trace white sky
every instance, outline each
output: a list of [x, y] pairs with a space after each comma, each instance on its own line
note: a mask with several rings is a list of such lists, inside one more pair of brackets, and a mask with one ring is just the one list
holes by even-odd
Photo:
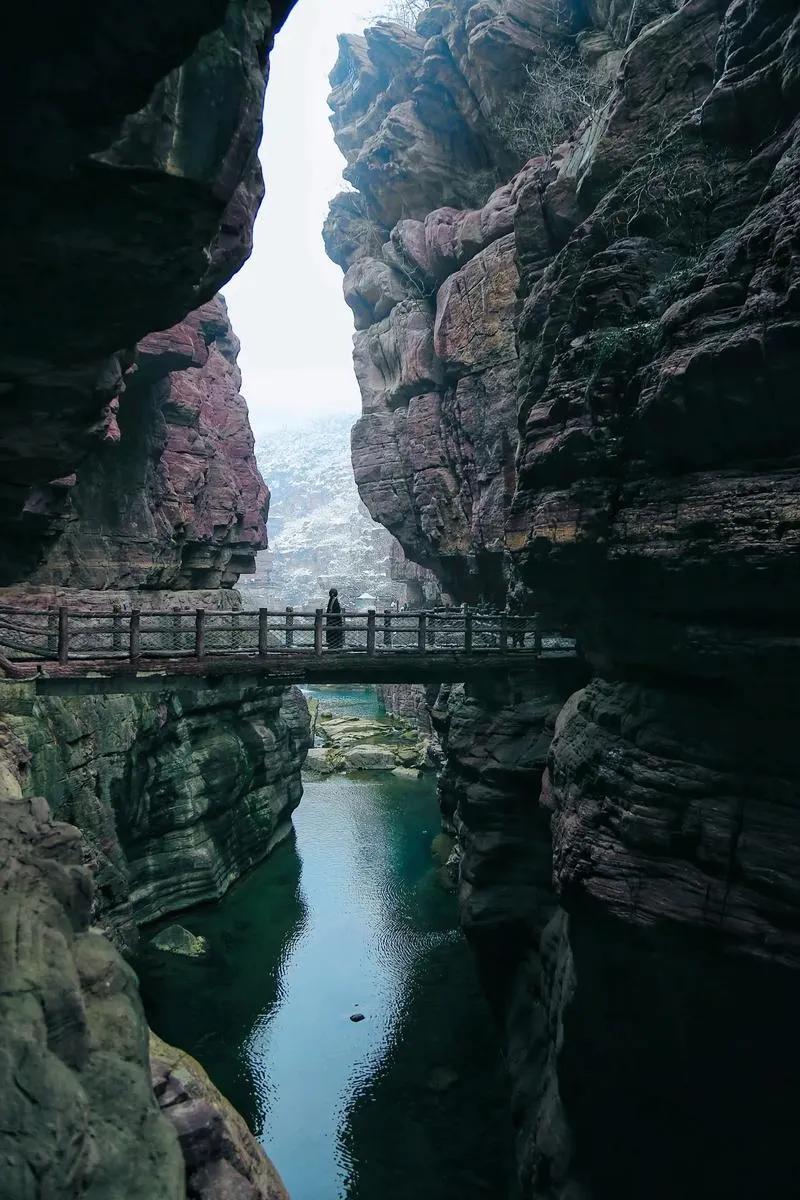
[[329, 201], [340, 188], [343, 159], [334, 145], [326, 100], [330, 87], [327, 77], [337, 58], [336, 33], [359, 31], [380, 5], [370, 0], [300, 0], [276, 39], [267, 91], [261, 157], [267, 192], [256, 222], [253, 257], [224, 290], [234, 330], [242, 343], [239, 363], [243, 376], [243, 387], [256, 437], [272, 426], [302, 421], [319, 412], [360, 412], [360, 400], [351, 362], [353, 319], [342, 298], [342, 271], [325, 256], [321, 232]]

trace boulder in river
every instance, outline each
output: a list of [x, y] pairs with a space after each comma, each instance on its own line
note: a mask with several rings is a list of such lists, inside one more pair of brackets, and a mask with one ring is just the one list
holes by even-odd
[[392, 771], [396, 765], [395, 751], [392, 747], [384, 745], [363, 745], [354, 747], [346, 751], [344, 758], [346, 768], [352, 770], [367, 770]]
[[335, 769], [335, 765], [331, 760], [328, 750], [322, 747], [314, 747], [308, 751], [304, 766], [307, 772], [322, 775], [327, 775], [332, 773]]
[[200, 957], [208, 951], [208, 943], [206, 939], [193, 933], [179, 924], [172, 924], [156, 935], [151, 941], [151, 945], [160, 950], [190, 957]]

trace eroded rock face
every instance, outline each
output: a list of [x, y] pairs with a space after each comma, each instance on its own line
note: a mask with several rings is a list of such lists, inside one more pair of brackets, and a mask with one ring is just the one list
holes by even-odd
[[[455, 835], [460, 849], [459, 896], [463, 927], [475, 953], [482, 983], [503, 1034], [509, 1076], [517, 1158], [524, 1195], [583, 1195], [575, 1169], [573, 1136], [560, 1093], [558, 1061], [563, 1039], [563, 1013], [576, 988], [565, 913], [553, 890], [549, 814], [537, 803], [556, 716], [573, 686], [580, 681], [580, 667], [573, 664], [532, 686], [527, 680], [487, 682], [484, 687], [443, 688], [433, 710], [434, 726], [440, 734], [446, 762], [439, 784], [445, 831]], [[545, 1178], [551, 1190], [540, 1187]]]
[[75, 827], [53, 820], [45, 800], [23, 795], [29, 754], [5, 724], [0, 727], [0, 907], [3, 935], [0, 939], [0, 962], [3, 1050], [0, 1056], [0, 1171], [4, 1200], [26, 1200], [45, 1195], [64, 1200], [80, 1195], [105, 1200], [184, 1200], [184, 1162], [174, 1133], [157, 1108], [147, 1069], [147, 1030], [134, 973], [104, 936], [89, 930], [93, 886], [90, 874], [82, 864], [81, 835]]
[[194, 1200], [288, 1200], [288, 1195], [278, 1173], [241, 1117], [214, 1085], [200, 1064], [185, 1052], [170, 1046], [151, 1032], [149, 1041], [150, 1063], [153, 1089], [162, 1113], [175, 1130], [186, 1166], [186, 1183], [188, 1195]]
[[[450, 261], [467, 261], [441, 284], [432, 305], [411, 273], [419, 268], [407, 257], [399, 270], [373, 259], [359, 259], [347, 272], [344, 290], [359, 322], [389, 304], [402, 284], [408, 298], [394, 302], [387, 316], [355, 335], [354, 364], [362, 395], [363, 414], [352, 435], [354, 471], [359, 490], [373, 517], [391, 529], [410, 558], [429, 568], [435, 568], [449, 590], [476, 590], [480, 581], [488, 587], [497, 586], [504, 525], [513, 490], [516, 437], [513, 416], [517, 369], [514, 333], [516, 274], [513, 234], [498, 237], [483, 248], [477, 233], [468, 255], [462, 248]], [[426, 261], [430, 287], [440, 271], [429, 255]], [[375, 285], [389, 274], [395, 291]], [[488, 238], [504, 226], [488, 225]]]
[[211, 691], [104, 697], [36, 698], [28, 685], [4, 685], [0, 705], [5, 718], [32, 756], [27, 788], [46, 793], [55, 812], [80, 826], [87, 860], [96, 881], [94, 917], [123, 946], [135, 945], [137, 925], [220, 896], [250, 867], [265, 857], [291, 829], [291, 814], [303, 794], [299, 771], [308, 745], [308, 715], [300, 693], [230, 679]]
[[12, 297], [0, 335], [0, 382], [4, 405], [0, 508], [2, 583], [21, 578], [38, 561], [44, 540], [59, 528], [65, 479], [110, 435], [108, 407], [118, 395], [130, 348], [154, 329], [166, 329], [211, 298], [247, 257], [262, 185], [257, 155], [268, 52], [273, 31], [292, 5], [254, 0], [209, 0], [165, 6], [147, 0], [134, 10], [124, 3], [73, 5], [68, 16], [54, 2], [15, 16], [15, 32], [3, 49], [4, 112], [15, 115], [3, 124], [3, 185], [0, 191], [3, 294]]
[[[330, 100], [335, 137], [349, 163], [345, 174], [358, 190], [335, 198], [324, 231], [327, 253], [346, 270], [344, 290], [356, 322], [354, 362], [365, 411], [352, 436], [356, 482], [371, 514], [395, 534], [410, 559], [437, 572], [447, 588], [475, 598], [482, 592], [501, 594], [503, 533], [515, 481], [517, 363], [514, 336], [518, 278], [513, 230], [514, 215], [526, 185], [539, 186], [554, 173], [543, 159], [514, 172], [513, 156], [500, 144], [492, 123], [506, 99], [525, 84], [525, 60], [549, 28], [555, 37], [552, 15], [533, 6], [457, 4], [430, 6], [416, 33], [385, 22], [360, 37], [342, 37]], [[496, 188], [498, 177], [515, 174], [510, 182]]]
[[[235, 363], [236, 345], [217, 291], [247, 257], [262, 186], [257, 154], [269, 46], [291, 0], [220, 0], [62, 5], [46, 3], [15, 14], [0, 53], [3, 96], [0, 272], [7, 303], [0, 333], [0, 393], [4, 402], [0, 473], [0, 584], [38, 584], [52, 600], [107, 609], [120, 593], [79, 589], [230, 586], [264, 543], [266, 489], [257, 471]], [[299, 793], [298, 765], [306, 742], [301, 710], [280, 716], [281, 696], [234, 688], [214, 696], [63, 703], [41, 708], [24, 688], [11, 688], [0, 701], [10, 720], [0, 733], [0, 962], [3, 1045], [0, 1055], [0, 1190], [5, 1200], [184, 1200], [190, 1197], [264, 1199], [285, 1194], [254, 1145], [236, 1135], [236, 1153], [196, 1158], [196, 1140], [180, 1136], [158, 1110], [148, 1068], [147, 1033], [134, 974], [90, 920], [127, 945], [138, 921], [168, 906], [217, 895], [280, 836]], [[236, 1120], [210, 1088], [205, 1113], [223, 1145]], [[45, 801], [31, 797], [41, 782], [50, 800], [82, 826], [53, 821]], [[171, 598], [207, 601], [184, 589]]]
[[[580, 58], [612, 78], [608, 99], [543, 160], [534, 160], [480, 210], [450, 197], [448, 180], [431, 206], [431, 178], [410, 197], [410, 149], [397, 145], [380, 167], [381, 123], [349, 161], [362, 199], [348, 202], [385, 237], [381, 253], [332, 207], [328, 241], [342, 228], [340, 262], [379, 260], [427, 303], [444, 384], [429, 388], [430, 370], [406, 403], [371, 401], [354, 435], [354, 460], [366, 501], [414, 559], [435, 570], [456, 598], [504, 598], [501, 559], [547, 622], [574, 629], [595, 678], [563, 708], [542, 779], [540, 816], [520, 824], [514, 769], [494, 788], [481, 784], [505, 750], [504, 734], [468, 703], [454, 715], [443, 792], [446, 820], [458, 812], [465, 922], [473, 925], [473, 877], [490, 880], [480, 897], [489, 932], [478, 952], [508, 984], [495, 1007], [507, 1030], [525, 1196], [555, 1200], [587, 1194], [605, 1198], [748, 1196], [754, 1190], [786, 1191], [794, 1166], [785, 1078], [796, 1070], [793, 1009], [797, 1002], [797, 713], [797, 421], [793, 398], [797, 336], [798, 16], [790, 3], [668, 2], [568, 7]], [[543, 63], [531, 13], [555, 9], [540, 3], [465, 5], [433, 3], [417, 25], [428, 70], [447, 48], [485, 117], [492, 108], [491, 70], [474, 65], [485, 41], [514, 74], [520, 42], [508, 48], [499, 32], [509, 21], [529, 28], [522, 68]], [[456, 397], [479, 386], [516, 453], [498, 504], [500, 455], [468, 474], [492, 439]], [[542, 887], [516, 890], [515, 863], [528, 854], [526, 877]], [[502, 711], [507, 729], [516, 729], [524, 698]], [[533, 844], [546, 837], [553, 832], [537, 874]], [[480, 496], [494, 496], [482, 521], [471, 516]], [[522, 737], [511, 756], [522, 770], [528, 755]], [[540, 782], [530, 774], [528, 802], [535, 806]], [[364, 110], [391, 125], [376, 99]], [[502, 306], [508, 314], [502, 341], [495, 336]], [[544, 727], [527, 711], [527, 735]]]
[[432, 730], [430, 710], [436, 698], [437, 689], [428, 685], [416, 684], [382, 684], [377, 686], [377, 692], [387, 714], [404, 717], [412, 721], [422, 734], [430, 736]]
[[266, 523], [269, 494], [256, 465], [246, 403], [239, 391], [241, 377], [236, 362], [239, 344], [230, 326], [224, 301], [218, 296], [171, 329], [146, 336], [136, 348], [113, 409], [103, 445], [84, 462], [65, 490], [68, 498], [62, 518], [63, 532], [47, 550], [44, 561], [30, 576], [32, 583], [88, 589], [165, 588], [184, 589], [235, 585], [240, 572], [254, 571], [256, 551], [267, 546]]

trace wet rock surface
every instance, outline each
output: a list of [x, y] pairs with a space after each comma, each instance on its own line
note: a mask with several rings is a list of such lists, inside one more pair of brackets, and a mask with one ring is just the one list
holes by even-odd
[[86, 859], [97, 882], [93, 916], [124, 946], [135, 944], [138, 925], [222, 895], [238, 877], [267, 854], [291, 829], [291, 813], [302, 793], [299, 771], [308, 743], [308, 718], [301, 694], [228, 680], [211, 692], [75, 698], [36, 698], [30, 685], [4, 685], [0, 709], [31, 756], [29, 788], [46, 793], [55, 812], [80, 826]]
[[241, 1117], [214, 1085], [200, 1064], [186, 1052], [170, 1046], [150, 1031], [149, 1038], [150, 1067], [153, 1091], [163, 1115], [175, 1131], [186, 1167], [186, 1193], [189, 1200], [288, 1200], [288, 1195], [278, 1173]]

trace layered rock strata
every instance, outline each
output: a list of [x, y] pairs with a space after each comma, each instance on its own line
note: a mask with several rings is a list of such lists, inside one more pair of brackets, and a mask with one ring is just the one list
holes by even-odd
[[[474, 951], [481, 981], [502, 1032], [511, 1087], [511, 1106], [522, 1195], [552, 1195], [567, 1181], [573, 1184], [573, 1135], [560, 1093], [559, 1056], [563, 1043], [563, 1015], [576, 989], [566, 915], [553, 890], [549, 815], [537, 802], [556, 718], [572, 687], [581, 681], [582, 667], [576, 663], [565, 672], [556, 667], [533, 687], [525, 678], [443, 689], [431, 713], [446, 757], [438, 788], [445, 832], [456, 838], [461, 923]], [[550, 1194], [540, 1186], [545, 1169], [554, 1189]]]
[[0, 582], [14, 581], [34, 566], [63, 511], [59, 486], [108, 435], [109, 409], [119, 397], [130, 348], [153, 330], [166, 329], [211, 298], [249, 255], [253, 219], [263, 191], [258, 156], [268, 52], [274, 32], [291, 6], [290, 0], [217, 0], [169, 5], [88, 2], [65, 13], [62, 6], [49, 0], [35, 11], [15, 13], [14, 32], [2, 50], [3, 111], [14, 116], [3, 122], [3, 183], [0, 193], [3, 292], [15, 298], [0, 332], [0, 371], [5, 417], [0, 466]]
[[[0, 390], [5, 405], [0, 470], [0, 583], [52, 598], [88, 603], [85, 589], [229, 587], [263, 544], [266, 490], [256, 468], [235, 362], [236, 344], [216, 292], [248, 255], [262, 184], [257, 155], [268, 51], [290, 1], [210, 0], [195, 4], [90, 3], [69, 8], [51, 3], [16, 13], [0, 53], [5, 94], [0, 197], [3, 284], [10, 303], [0, 334]], [[304, 737], [302, 713], [280, 717], [281, 696], [222, 688], [215, 696], [47, 705], [16, 685], [2, 699], [9, 720], [0, 737], [0, 858], [3, 1051], [0, 1055], [0, 1192], [9, 1200], [138, 1198], [220, 1200], [223, 1194], [257, 1200], [283, 1194], [255, 1142], [220, 1157], [220, 1100], [207, 1129], [182, 1138], [159, 1112], [148, 1067], [147, 1033], [134, 975], [92, 920], [125, 944], [138, 920], [188, 899], [214, 896], [282, 834], [299, 791], [296, 773]], [[40, 784], [81, 829], [51, 819], [46, 802], [32, 796]], [[148, 606], [145, 590], [126, 598], [106, 589], [96, 603]]]
[[175, 1133], [160, 1113], [151, 1085], [148, 1066], [148, 1033], [134, 973], [105, 938], [90, 930], [93, 885], [90, 872], [82, 865], [81, 836], [77, 828], [54, 820], [44, 799], [24, 796], [29, 755], [7, 726], [0, 725], [0, 904], [3, 935], [0, 939], [0, 1009], [3, 1031], [3, 1051], [0, 1055], [0, 1134], [2, 1191], [5, 1200], [25, 1200], [46, 1195], [61, 1200], [77, 1197], [184, 1200], [184, 1162]]
[[429, 736], [432, 730], [430, 711], [438, 690], [433, 686], [418, 684], [382, 684], [377, 687], [378, 696], [387, 714], [402, 717], [411, 721], [424, 734]]
[[188, 1196], [206, 1200], [288, 1200], [288, 1195], [278, 1173], [266, 1157], [242, 1118], [213, 1084], [200, 1064], [185, 1052], [170, 1046], [151, 1033], [149, 1050], [153, 1089], [162, 1113], [174, 1128], [186, 1164]]
[[[336, 198], [326, 231], [331, 254], [346, 270], [345, 295], [357, 322], [355, 361], [366, 414], [354, 433], [354, 464], [365, 501], [415, 560], [436, 570], [455, 599], [502, 599], [509, 578], [548, 623], [576, 631], [594, 678], [564, 705], [539, 789], [545, 738], [525, 785], [529, 805], [543, 808], [523, 826], [512, 799], [530, 755], [490, 722], [498, 698], [455, 699], [443, 793], [447, 814], [458, 813], [465, 921], [473, 929], [474, 878], [486, 863], [481, 906], [491, 935], [473, 937], [484, 974], [509, 959], [497, 1010], [510, 1042], [524, 1194], [534, 1197], [742, 1196], [786, 1190], [794, 1169], [785, 1072], [796, 1070], [792, 1010], [797, 1002], [798, 761], [793, 737], [800, 701], [795, 683], [797, 434], [791, 384], [797, 338], [798, 17], [791, 4], [716, 2], [568, 6], [557, 30], [545, 24], [556, 8], [540, 3], [432, 3], [417, 24], [418, 42], [389, 30], [343, 45], [333, 81], [334, 126], [358, 192]], [[492, 150], [493, 74], [478, 70], [488, 46], [507, 67], [511, 112], [522, 27], [531, 33], [520, 62], [531, 80], [546, 80], [553, 60], [610, 83], [564, 140], [527, 163], [481, 207], [461, 187], [479, 154], [502, 173], [507, 146]], [[471, 130], [452, 142], [463, 161], [434, 186], [440, 131], [455, 129], [455, 109]], [[491, 427], [452, 400], [479, 385], [490, 399]], [[446, 96], [435, 132], [426, 127], [431, 79]], [[522, 82], [527, 114], [542, 127], [541, 90]], [[481, 791], [500, 754], [512, 763], [500, 786]], [[451, 104], [459, 74], [481, 112]], [[405, 66], [388, 74], [391, 39], [402, 46]], [[513, 887], [516, 860], [527, 862], [528, 893]], [[423, 156], [433, 165], [414, 190], [414, 169]], [[493, 453], [504, 440], [512, 447], [510, 463]], [[504, 711], [507, 727], [517, 729], [514, 703]], [[523, 718], [533, 740], [540, 716]]]
[[264, 857], [291, 829], [291, 813], [301, 797], [300, 769], [308, 743], [308, 717], [301, 694], [237, 680], [223, 680], [213, 690], [98, 697], [36, 698], [33, 684], [0, 684], [0, 711], [31, 756], [27, 790], [47, 796], [55, 815], [80, 826], [86, 859], [96, 882], [93, 917], [125, 947], [135, 944], [137, 927], [162, 915], [220, 897], [241, 874]]
[[216, 297], [169, 330], [148, 335], [135, 348], [98, 451], [82, 463], [78, 472], [57, 484], [64, 497], [60, 534], [30, 578], [33, 583], [84, 589], [210, 588], [235, 584], [240, 573], [255, 570], [255, 552], [267, 546], [266, 527], [269, 494], [256, 464], [246, 402], [239, 392], [241, 378], [236, 362], [239, 344], [231, 328], [223, 298]]
[[[509, 19], [508, 12], [436, 4], [424, 16], [417, 34], [389, 24], [340, 40], [340, 56], [331, 76], [334, 135], [349, 164], [344, 174], [359, 190], [335, 198], [325, 229], [327, 253], [345, 269], [345, 298], [355, 316], [354, 364], [363, 400], [363, 415], [353, 431], [353, 465], [359, 490], [372, 515], [395, 534], [410, 559], [437, 572], [448, 591], [477, 597], [482, 592], [502, 593], [503, 530], [514, 487], [516, 356], [514, 336], [517, 283], [513, 221], [520, 194], [537, 169], [529, 168], [493, 192], [498, 171], [510, 173], [512, 158], [498, 146], [491, 122], [509, 88], [522, 85], [524, 59], [551, 19], [535, 11], [531, 21]], [[498, 44], [505, 45], [508, 60], [502, 77], [497, 73]], [[508, 68], [516, 55], [518, 70]]]

